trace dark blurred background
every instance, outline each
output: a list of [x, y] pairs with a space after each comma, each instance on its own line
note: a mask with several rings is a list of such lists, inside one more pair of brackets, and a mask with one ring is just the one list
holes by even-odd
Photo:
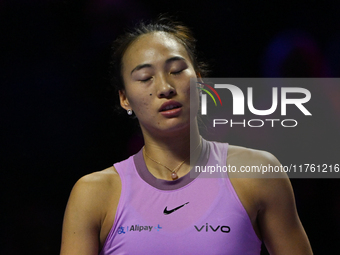
[[[198, 50], [210, 65], [212, 77], [340, 77], [340, 21], [339, 17], [340, 1], [299, 1], [292, 3], [285, 1], [199, 1], [112, 0], [64, 1], [50, 0], [12, 1], [0, 0], [0, 34], [1, 130], [1, 144], [2, 230], [1, 254], [59, 254], [63, 214], [72, 185], [83, 175], [104, 169], [138, 151], [143, 142], [136, 124], [124, 115], [117, 115], [113, 109], [117, 96], [110, 87], [108, 69], [110, 58], [110, 44], [126, 27], [141, 19], [151, 19], [164, 12], [177, 15], [179, 19], [192, 28], [198, 41]], [[292, 152], [306, 161], [317, 158], [321, 153], [331, 163], [340, 163], [339, 137], [340, 93], [338, 88], [323, 91], [323, 107], [330, 111], [329, 116], [323, 116], [323, 124], [312, 132], [313, 128], [296, 133], [279, 131], [261, 139], [252, 139], [251, 129], [246, 136], [235, 131], [230, 133], [230, 143], [268, 150], [285, 161]], [[299, 214], [310, 239], [315, 254], [338, 254], [340, 220], [339, 179], [292, 179]], [[317, 114], [320, 105], [313, 105], [310, 110]], [[332, 141], [333, 146], [327, 147], [327, 141]], [[303, 146], [305, 140], [309, 148]]]

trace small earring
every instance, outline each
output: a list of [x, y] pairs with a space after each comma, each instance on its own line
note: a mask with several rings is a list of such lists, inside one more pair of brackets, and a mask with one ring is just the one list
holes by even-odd
[[128, 115], [132, 115], [132, 110], [130, 109], [128, 109], [127, 112]]

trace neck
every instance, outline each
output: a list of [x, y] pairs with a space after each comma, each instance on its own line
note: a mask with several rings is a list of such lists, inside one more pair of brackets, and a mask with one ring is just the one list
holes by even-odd
[[[152, 133], [142, 129], [145, 143], [144, 152], [144, 159], [149, 171], [157, 178], [161, 179], [172, 180], [170, 170], [175, 168], [184, 161], [180, 168], [176, 170], [178, 177], [180, 177], [186, 174], [190, 171], [190, 161], [195, 161], [198, 159], [202, 146], [200, 143], [201, 139], [198, 131], [197, 122], [195, 126], [184, 131], [163, 135], [158, 136]], [[192, 155], [190, 155], [190, 148], [191, 150]]]

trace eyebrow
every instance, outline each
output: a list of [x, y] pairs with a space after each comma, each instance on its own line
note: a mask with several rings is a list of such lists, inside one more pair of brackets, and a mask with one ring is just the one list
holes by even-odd
[[[182, 57], [178, 56], [175, 56], [170, 58], [165, 61], [165, 64], [168, 64], [174, 61], [184, 61], [186, 60]], [[137, 65], [131, 72], [131, 74], [135, 71], [142, 70], [140, 69], [151, 67], [153, 66], [150, 64], [139, 64], [141, 65]]]

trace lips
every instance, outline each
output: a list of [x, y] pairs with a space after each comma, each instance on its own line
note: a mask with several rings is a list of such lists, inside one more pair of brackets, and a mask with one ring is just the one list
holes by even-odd
[[182, 104], [179, 103], [179, 102], [172, 100], [171, 100], [162, 104], [162, 105], [159, 110], [163, 117], [170, 118], [178, 117], [181, 114], [182, 110]]
[[182, 107], [182, 106], [179, 102], [172, 100], [170, 101], [166, 101], [168, 102], [163, 103], [159, 110], [161, 112], [163, 112], [175, 109]]

